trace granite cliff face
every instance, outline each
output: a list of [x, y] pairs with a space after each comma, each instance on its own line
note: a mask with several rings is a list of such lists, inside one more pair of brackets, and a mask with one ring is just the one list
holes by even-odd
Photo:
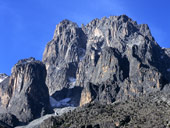
[[1, 79], [2, 81], [0, 83], [0, 106], [4, 107], [5, 108], [6, 108], [10, 98], [8, 94], [9, 86], [8, 85], [10, 77], [4, 74], [1, 74]]
[[[44, 65], [41, 61], [36, 61], [33, 57], [29, 59], [21, 60], [14, 66], [12, 70], [12, 74], [9, 81], [9, 85], [11, 90], [10, 97], [11, 97], [8, 106], [8, 111], [19, 117], [20, 121], [23, 122], [27, 122], [48, 113], [52, 112], [50, 108], [49, 99], [48, 89], [45, 83], [46, 74], [46, 70]], [[17, 106], [19, 105], [20, 107]]]
[[58, 24], [57, 26], [54, 35], [53, 39], [48, 43], [45, 49], [43, 57], [43, 62], [45, 63], [47, 71], [47, 75], [46, 82], [48, 86], [50, 94], [53, 94], [55, 91], [60, 90], [64, 88], [69, 88], [70, 86], [74, 86], [76, 76], [76, 72], [78, 65], [78, 63], [84, 55], [84, 52], [86, 48], [86, 37], [84, 33], [81, 28], [77, 27], [79, 26], [71, 21], [65, 20]]
[[[1, 101], [1, 107], [6, 108], [7, 112], [12, 114], [16, 116], [21, 123], [27, 123], [32, 120], [42, 116], [48, 113], [51, 113], [52, 111], [51, 107], [49, 103], [49, 96], [48, 89], [45, 83], [46, 75], [46, 71], [45, 66], [42, 62], [38, 61], [37, 62], [34, 58], [30, 58], [28, 59], [20, 60], [12, 69], [12, 73], [10, 77], [7, 82], [9, 83], [7, 84], [0, 83], [5, 87], [1, 88], [2, 92]], [[6, 80], [2, 81], [5, 82], [5, 81]]]
[[52, 94], [62, 89], [77, 86], [84, 88], [81, 94], [81, 99], [80, 104], [82, 105], [95, 100], [108, 103], [111, 103], [117, 100], [128, 99], [159, 90], [161, 90], [169, 83], [170, 77], [170, 62], [168, 49], [162, 49], [156, 42], [152, 36], [148, 26], [145, 24], [138, 25], [135, 21], [124, 15], [119, 16], [112, 16], [108, 18], [105, 17], [101, 19], [95, 19], [85, 26], [79, 27], [73, 22], [66, 20], [62, 21], [57, 27], [52, 41], [49, 42], [46, 47], [44, 52], [43, 61], [46, 65], [47, 73], [46, 83], [49, 88], [50, 94]]

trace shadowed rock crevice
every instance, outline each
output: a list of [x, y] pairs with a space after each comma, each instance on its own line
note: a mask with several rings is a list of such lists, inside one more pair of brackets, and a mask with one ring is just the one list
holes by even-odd
[[81, 93], [83, 88], [81, 87], [74, 86], [76, 87], [72, 88], [63, 88], [62, 90], [58, 91], [55, 92], [52, 96], [57, 102], [62, 101], [64, 99], [69, 99], [69, 100], [66, 105], [62, 105], [58, 106], [59, 108], [62, 107], [72, 106], [73, 108], [73, 106], [76, 107], [80, 105], [80, 103]]
[[70, 78], [75, 79], [76, 79], [76, 75], [77, 65], [78, 67], [77, 63], [70, 63], [69, 62], [68, 67], [66, 71], [66, 75], [68, 79], [67, 78], [68, 82], [71, 82]]
[[128, 58], [125, 56], [127, 55], [124, 56], [119, 59], [120, 73], [119, 77], [122, 82], [129, 77], [129, 73], [130, 69], [129, 70], [130, 67]]

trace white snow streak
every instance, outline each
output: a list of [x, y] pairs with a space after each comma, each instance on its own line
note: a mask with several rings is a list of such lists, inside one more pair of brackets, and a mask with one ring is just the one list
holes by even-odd
[[50, 103], [52, 107], [57, 107], [55, 108], [59, 107], [68, 106], [72, 106], [72, 105], [68, 103], [71, 99], [72, 98], [66, 98], [59, 101], [57, 101], [52, 97], [50, 97]]

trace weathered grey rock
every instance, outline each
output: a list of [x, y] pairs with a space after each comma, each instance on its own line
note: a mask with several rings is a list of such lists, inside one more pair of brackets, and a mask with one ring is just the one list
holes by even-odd
[[116, 97], [120, 89], [120, 88], [117, 84], [113, 82], [112, 84], [111, 81], [107, 81], [104, 83], [99, 84], [101, 85], [95, 85], [90, 83], [86, 85], [86, 86], [83, 90], [81, 94], [80, 106], [84, 106], [82, 105], [93, 102], [99, 102], [107, 104], [112, 103], [116, 101]]
[[[77, 78], [76, 84], [85, 88], [87, 88], [88, 82], [95, 84], [98, 88], [103, 87], [103, 94], [100, 92], [97, 93], [99, 97], [106, 97], [101, 102], [108, 102], [107, 99], [111, 99], [110, 102], [117, 100], [132, 98], [148, 93], [162, 89], [165, 85], [169, 83], [170, 78], [169, 69], [170, 61], [169, 63], [170, 58], [166, 54], [155, 41], [151, 34], [148, 26], [144, 24], [143, 25], [139, 25], [123, 14], [122, 16], [103, 18], [100, 20], [96, 19], [91, 22], [84, 27], [84, 31], [87, 35], [88, 39], [86, 49], [86, 54], [83, 60], [79, 63], [76, 80]], [[106, 89], [107, 85], [110, 89], [107, 92]], [[114, 97], [112, 97], [112, 93], [114, 93]], [[83, 98], [82, 101], [86, 102]], [[103, 82], [105, 86], [102, 86]], [[89, 92], [85, 89], [88, 94]], [[114, 92], [112, 88], [114, 88]], [[164, 56], [164, 58], [161, 57]]]
[[[165, 50], [166, 56], [167, 54], [170, 58], [170, 48], [163, 48], [164, 52]], [[163, 58], [163, 57], [162, 56], [162, 58]]]
[[9, 92], [10, 94], [10, 90], [8, 85], [10, 77], [8, 77], [4, 79], [0, 84], [0, 106], [4, 108], [6, 108], [10, 99]]
[[14, 128], [10, 126], [1, 121], [0, 122], [0, 127], [3, 128]]
[[[105, 17], [101, 19], [95, 19], [86, 25], [82, 25], [81, 28], [71, 21], [65, 20], [60, 23], [57, 27], [52, 41], [48, 43], [44, 52], [43, 61], [45, 63], [47, 71], [47, 77], [46, 82], [51, 94], [53, 94], [57, 91], [75, 86], [80, 86], [84, 88], [81, 95], [82, 96], [80, 104], [91, 102], [93, 100], [98, 100], [102, 102], [110, 103], [119, 100], [133, 98], [156, 91], [161, 90], [170, 82], [170, 58], [168, 49], [162, 49], [153, 38], [147, 24], [139, 24], [125, 15], [120, 16], [112, 16], [108, 18]], [[95, 96], [93, 96], [92, 91], [89, 87], [89, 84], [95, 86]]]
[[0, 121], [12, 127], [14, 127], [18, 125], [19, 125], [20, 122], [19, 121], [16, 117], [16, 116], [13, 115], [9, 113], [0, 113]]
[[8, 91], [9, 85], [8, 87], [9, 80], [9, 76], [8, 76], [5, 74], [0, 74], [0, 107], [6, 108], [7, 105], [10, 98], [8, 94], [8, 93], [9, 89]]
[[29, 59], [20, 60], [12, 69], [12, 73], [9, 82], [8, 88], [6, 94], [9, 97], [6, 102], [7, 102], [7, 107], [8, 113], [10, 113], [14, 115], [18, 118], [20, 122], [27, 123], [32, 120], [39, 117], [43, 116], [45, 114], [50, 113], [53, 111], [52, 110], [49, 103], [49, 96], [48, 89], [45, 83], [46, 73], [45, 65], [41, 62], [37, 61], [33, 58], [29, 58]]
[[84, 52], [86, 48], [85, 41], [86, 43], [86, 37], [81, 28], [78, 27], [78, 25], [72, 22], [67, 20], [63, 20], [60, 24], [57, 25], [54, 35], [53, 39], [48, 43], [45, 49], [43, 56], [43, 62], [45, 63], [47, 71], [47, 75], [46, 82], [49, 89], [50, 94], [53, 94], [55, 91], [60, 90], [65, 87], [69, 87], [72, 86], [73, 82], [71, 79], [74, 79], [76, 76], [77, 65], [80, 59], [84, 56]]

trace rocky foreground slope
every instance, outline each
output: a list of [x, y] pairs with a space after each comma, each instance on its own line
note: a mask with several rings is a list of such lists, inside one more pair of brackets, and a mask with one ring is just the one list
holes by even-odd
[[[69, 127], [110, 127], [131, 127], [135, 126], [142, 127], [168, 127], [169, 123], [169, 102], [170, 80], [170, 49], [160, 47], [155, 40], [152, 35], [147, 24], [138, 24], [126, 15], [117, 16], [105, 17], [101, 19], [95, 19], [86, 25], [79, 26], [75, 23], [68, 20], [64, 20], [57, 25], [54, 34], [53, 39], [47, 44], [44, 52], [42, 61], [37, 61], [33, 58], [20, 60], [12, 69], [12, 73], [10, 77], [0, 74], [0, 124], [12, 126], [24, 125], [35, 119], [42, 117], [44, 115], [52, 113], [54, 108], [73, 107], [83, 106], [74, 111], [60, 117], [48, 119], [38, 127]], [[108, 105], [115, 102], [117, 104]], [[162, 99], [156, 101], [153, 99]]]
[[42, 128], [169, 128], [170, 126], [170, 95], [168, 94], [169, 95], [162, 93], [153, 93], [155, 94], [151, 94], [148, 96], [142, 96], [142, 97], [131, 100], [124, 101], [120, 102], [116, 102], [108, 105], [99, 103], [94, 103], [88, 104], [73, 111], [65, 114], [59, 117], [52, 117], [44, 121], [39, 127]]

